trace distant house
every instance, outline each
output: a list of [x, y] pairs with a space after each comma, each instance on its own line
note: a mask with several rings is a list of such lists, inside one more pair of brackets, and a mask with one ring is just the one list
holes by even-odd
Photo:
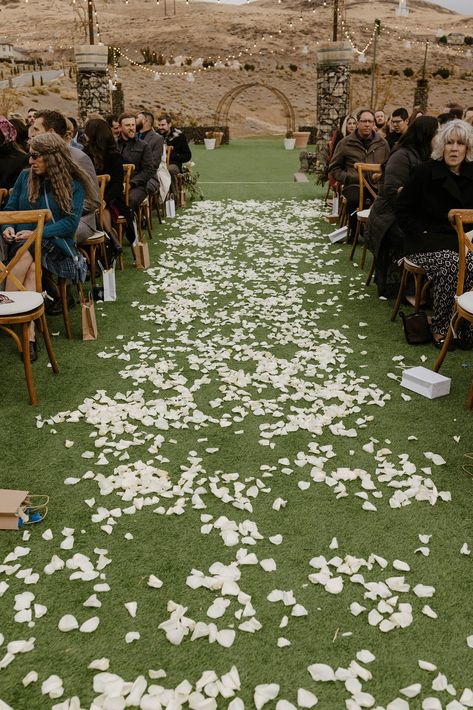
[[449, 45], [462, 45], [464, 44], [465, 36], [464, 34], [457, 32], [452, 32], [447, 35], [447, 41]]
[[28, 62], [30, 59], [29, 53], [22, 49], [14, 46], [10, 43], [2, 43], [0, 46], [0, 61]]

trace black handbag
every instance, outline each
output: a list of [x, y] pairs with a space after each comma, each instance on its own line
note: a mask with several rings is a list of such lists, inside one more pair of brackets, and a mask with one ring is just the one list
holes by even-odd
[[415, 345], [420, 344], [425, 344], [431, 342], [432, 336], [426, 313], [422, 310], [417, 313], [406, 315], [401, 311], [399, 314], [402, 320], [405, 336], [407, 343]]

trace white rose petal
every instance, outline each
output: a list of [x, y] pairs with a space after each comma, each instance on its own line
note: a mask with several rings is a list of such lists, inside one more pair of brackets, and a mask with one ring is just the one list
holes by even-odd
[[303, 688], [299, 688], [297, 692], [297, 705], [302, 708], [311, 708], [315, 706], [318, 702], [318, 698], [311, 692]]
[[59, 630], [63, 632], [67, 632], [78, 628], [79, 626], [77, 619], [71, 614], [65, 614], [60, 620], [58, 624]]

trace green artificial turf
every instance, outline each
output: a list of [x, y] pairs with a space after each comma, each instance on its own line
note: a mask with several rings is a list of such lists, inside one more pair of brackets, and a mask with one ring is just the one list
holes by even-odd
[[[390, 303], [377, 299], [374, 286], [364, 288], [364, 275], [349, 261], [346, 245], [327, 247], [321, 234], [331, 229], [314, 214], [298, 222], [296, 199], [303, 214], [324, 192], [313, 183], [293, 183], [299, 155], [282, 149], [279, 140], [238, 140], [216, 151], [192, 150], [206, 200], [244, 200], [249, 230], [234, 231], [235, 202], [225, 202], [229, 221], [222, 220], [222, 233], [212, 233], [218, 202], [206, 204], [207, 218], [192, 207], [153, 230], [152, 265], [163, 267], [151, 274], [134, 270], [128, 252], [125, 272], [117, 274], [118, 301], [96, 305], [99, 339], [95, 342], [80, 341], [80, 309], [71, 310], [74, 340], [66, 341], [61, 317], [48, 318], [61, 374], [51, 374], [44, 349], [33, 369], [40, 405], [29, 407], [20, 361], [9, 338], [0, 338], [0, 358], [4, 365], [1, 485], [50, 495], [48, 518], [30, 529], [31, 539], [23, 543], [20, 531], [0, 534], [0, 562], [18, 544], [31, 549], [18, 563], [41, 574], [38, 584], [26, 585], [14, 573], [0, 575], [10, 586], [0, 598], [0, 661], [9, 641], [36, 637], [35, 651], [20, 655], [0, 673], [0, 698], [14, 709], [45, 708], [77, 695], [85, 709], [95, 696], [90, 660], [109, 657], [111, 670], [130, 682], [152, 669], [165, 668], [168, 678], [156, 682], [173, 689], [186, 678], [194, 685], [205, 669], [224, 674], [235, 664], [242, 680], [239, 696], [251, 708], [257, 684], [279, 683], [281, 697], [295, 705], [299, 686], [317, 694], [320, 708], [341, 709], [350, 695], [341, 683], [313, 682], [306, 668], [315, 662], [347, 667], [361, 649], [369, 649], [377, 658], [368, 667], [374, 678], [361, 684], [376, 700], [373, 706], [386, 707], [406, 685], [422, 682], [422, 692], [409, 707], [420, 709], [423, 697], [439, 697], [444, 708], [454, 696], [431, 688], [435, 676], [417, 667], [419, 658], [433, 662], [455, 688], [457, 701], [464, 687], [473, 687], [473, 651], [465, 642], [473, 632], [471, 604], [472, 557], [459, 554], [464, 542], [473, 548], [470, 478], [462, 471], [465, 453], [471, 450], [471, 416], [463, 405], [472, 376], [470, 352], [450, 352], [441, 371], [453, 378], [451, 396], [431, 401], [413, 393], [407, 402], [401, 396], [396, 356], [403, 355], [405, 364], [432, 366], [437, 353], [431, 346], [411, 347], [405, 343], [399, 323], [390, 323]], [[299, 323], [311, 322], [318, 309], [323, 309], [307, 337], [345, 353], [330, 376], [349, 372], [346, 386], [362, 375], [388, 395], [384, 407], [364, 403], [343, 421], [358, 432], [357, 438], [334, 436], [326, 426], [318, 437], [302, 430], [272, 439], [275, 448], [261, 445], [261, 424], [273, 424], [294, 413], [295, 402], [278, 402], [276, 416], [249, 414], [227, 429], [214, 424], [157, 430], [129, 416], [128, 421], [142, 432], [164, 436], [162, 463], [148, 451], [151, 441], [129, 448], [130, 461], [150, 461], [167, 471], [175, 485], [188, 462], [201, 459], [205, 509], [194, 509], [189, 495], [182, 515], [158, 515], [150, 505], [133, 515], [120, 516], [110, 536], [90, 519], [97, 507], [127, 508], [115, 493], [102, 497], [94, 479], [65, 486], [66, 477], [81, 477], [88, 470], [110, 476], [117, 460], [102, 468], [79, 454], [94, 449], [93, 426], [85, 422], [36, 425], [36, 419], [75, 409], [101, 389], [111, 398], [139, 387], [118, 373], [139, 363], [139, 354], [132, 349], [129, 360], [97, 357], [105, 351], [123, 353], [124, 343], [137, 341], [156, 350], [142, 359], [149, 364], [171, 362], [190, 387], [204, 374], [190, 365], [199, 348], [186, 349], [184, 332], [230, 354], [209, 356], [217, 362], [207, 381], [195, 385], [194, 402], [201, 411], [219, 417], [243, 403], [243, 397], [212, 405], [231, 390], [223, 381], [224, 365], [254, 375], [257, 361], [228, 343], [238, 328], [242, 330], [241, 344], [286, 360], [282, 373], [303, 354], [304, 346], [272, 339]], [[414, 502], [400, 509], [390, 509], [387, 499], [395, 490], [379, 483], [378, 512], [363, 511], [359, 484], [347, 483], [348, 496], [337, 499], [331, 486], [313, 483], [303, 492], [296, 483], [310, 480], [311, 464], [296, 466], [297, 452], [309, 453], [309, 444], [332, 445], [336, 456], [325, 465], [327, 472], [340, 467], [366, 469], [375, 481], [373, 455], [361, 448], [374, 439], [375, 450], [386, 447], [393, 466], [405, 452], [418, 468], [429, 467], [437, 490], [451, 492], [452, 502]], [[157, 626], [169, 617], [168, 600], [187, 606], [187, 617], [227, 628], [238, 623], [232, 613], [242, 606], [234, 599], [222, 619], [208, 619], [205, 612], [219, 593], [185, 585], [192, 568], [205, 572], [217, 560], [229, 566], [241, 546], [261, 559], [275, 558], [278, 570], [266, 574], [259, 566], [241, 566], [240, 588], [249, 595], [263, 629], [253, 634], [238, 631], [230, 649], [204, 639], [172, 646]], [[334, 595], [308, 581], [310, 558], [352, 555], [366, 559], [373, 552], [389, 560], [388, 569], [361, 570], [371, 582], [403, 574], [409, 583], [435, 586], [435, 596], [425, 600], [406, 595], [415, 612], [412, 626], [383, 633], [367, 623], [366, 612], [355, 618], [348, 609], [355, 600], [371, 609], [376, 604], [363, 599], [363, 588], [345, 579], [344, 592]], [[82, 607], [96, 582], [70, 581], [67, 568], [48, 577], [42, 570], [55, 553], [65, 561], [80, 552], [96, 561], [99, 547], [112, 562], [102, 570], [111, 591], [98, 594], [104, 605], [98, 610]], [[210, 494], [207, 478], [221, 479], [222, 473], [236, 472], [248, 486], [257, 478], [269, 488], [252, 500], [253, 512], [239, 510]], [[225, 546], [217, 530], [201, 535], [201, 513], [255, 522], [264, 538], [253, 545]], [[30, 590], [49, 611], [32, 627], [14, 622], [14, 595]], [[79, 622], [98, 614], [101, 624], [93, 634], [61, 633], [56, 624], [65, 613], [75, 614]], [[273, 589], [292, 590], [309, 615], [291, 618], [290, 608], [266, 600]], [[192, 300], [189, 324], [175, 319], [167, 278], [176, 280], [175, 298]], [[41, 695], [41, 683], [52, 673], [64, 679], [64, 697], [55, 701]], [[192, 296], [188, 279], [206, 282], [214, 260], [216, 290], [207, 296]], [[142, 382], [145, 399], [163, 399], [172, 409], [175, 390]], [[274, 401], [282, 394], [269, 385], [259, 390], [247, 386], [253, 400]], [[263, 295], [273, 288], [279, 297], [272, 307], [251, 302], [251, 291]], [[71, 552], [59, 548], [64, 527], [75, 528], [75, 543]], [[246, 266], [240, 276], [223, 285], [225, 263]], [[308, 275], [293, 311], [291, 283]], [[137, 302], [158, 308], [156, 322], [139, 318], [154, 311], [138, 309]], [[436, 466], [423, 455], [426, 451], [443, 455], [447, 465]], [[310, 281], [313, 273], [342, 275], [323, 284]], [[21, 680], [32, 669], [40, 679], [24, 690]], [[397, 572], [390, 564], [397, 559], [410, 563], [410, 573]], [[164, 583], [160, 590], [146, 586], [149, 574], [156, 574]], [[137, 600], [138, 614], [133, 620], [122, 604]], [[258, 212], [253, 201], [272, 200], [269, 212]], [[318, 368], [307, 380], [322, 383], [328, 373]], [[141, 640], [127, 646], [124, 633], [137, 630]], [[420, 612], [429, 603], [439, 616], [435, 621]], [[279, 512], [271, 507], [279, 496], [287, 502]], [[281, 635], [292, 641], [289, 648], [276, 647]], [[293, 473], [286, 475], [279, 459], [288, 459]], [[274, 546], [268, 538], [279, 532], [283, 544]], [[54, 540], [44, 541], [40, 534], [51, 527]], [[344, 346], [336, 342], [336, 329], [348, 338]], [[414, 551], [422, 546], [431, 549], [428, 557]], [[285, 613], [290, 619], [287, 628], [278, 628]], [[199, 225], [199, 237], [192, 230], [192, 214]], [[421, 534], [432, 535], [428, 545], [418, 541]], [[205, 305], [202, 311], [192, 310], [200, 297]], [[284, 214], [292, 214], [284, 235]], [[218, 696], [219, 709], [231, 702]], [[328, 549], [334, 536], [340, 548]], [[276, 320], [287, 311], [291, 321]], [[83, 501], [95, 497], [92, 509]]]

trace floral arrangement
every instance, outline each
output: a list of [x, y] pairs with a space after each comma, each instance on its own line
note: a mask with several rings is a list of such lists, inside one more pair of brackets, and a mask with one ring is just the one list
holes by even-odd
[[200, 200], [204, 199], [203, 193], [198, 183], [200, 176], [199, 172], [193, 169], [195, 165], [194, 161], [190, 161], [182, 165], [182, 187], [188, 194], [190, 200]]

